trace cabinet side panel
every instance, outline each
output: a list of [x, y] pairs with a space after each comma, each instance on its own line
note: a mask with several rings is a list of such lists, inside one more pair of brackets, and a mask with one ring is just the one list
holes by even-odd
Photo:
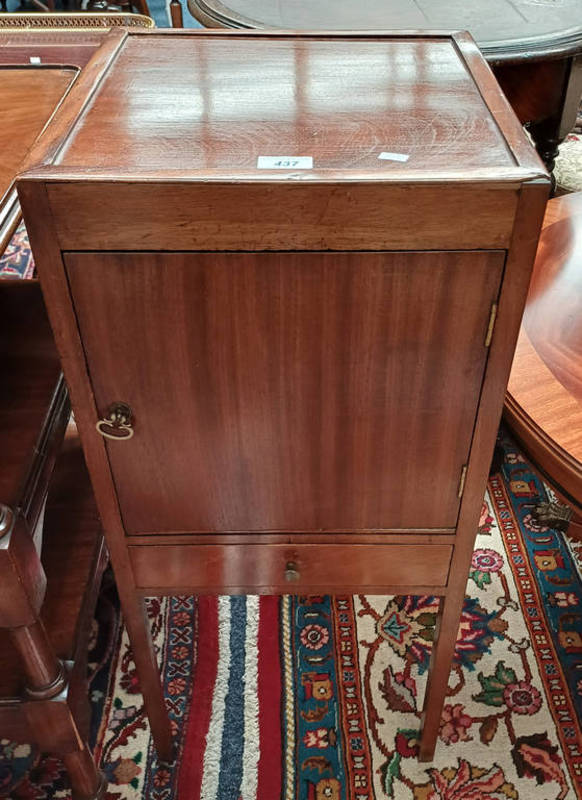
[[[454, 549], [446, 598], [444, 602], [437, 641], [433, 650], [426, 693], [431, 702], [425, 706], [422, 728], [423, 742], [435, 742], [441, 722], [441, 712], [446, 694], [451, 663], [457, 638], [459, 619], [464, 598], [478, 524], [505, 393], [525, 302], [542, 221], [549, 190], [549, 182], [542, 180], [526, 184], [522, 187], [512, 240], [507, 258], [498, 311], [473, 438], [465, 487], [457, 528], [457, 542]], [[428, 746], [421, 755], [430, 759], [432, 751]]]
[[96, 415], [96, 408], [74, 310], [69, 293], [69, 287], [45, 186], [42, 182], [28, 180], [20, 183], [18, 189], [47, 311], [56, 343], [75, 414], [75, 418], [82, 442], [85, 456], [109, 548], [115, 556], [122, 571], [122, 578], [129, 583], [133, 582], [125, 545], [122, 541], [124, 532], [106, 452], [102, 438], [92, 436]]
[[171, 732], [159, 676], [159, 670], [143, 604], [136, 593], [134, 575], [128, 552], [114, 486], [103, 441], [92, 435], [96, 413], [94, 400], [58, 242], [45, 184], [28, 179], [19, 183], [19, 195], [43, 289], [43, 294], [69, 390], [104, 533], [114, 569], [124, 617], [131, 639], [146, 710], [160, 757], [170, 760], [172, 752]]

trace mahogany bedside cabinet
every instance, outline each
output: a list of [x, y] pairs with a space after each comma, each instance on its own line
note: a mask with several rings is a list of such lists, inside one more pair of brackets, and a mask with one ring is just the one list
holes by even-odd
[[435, 594], [443, 598], [424, 708], [420, 758], [433, 756], [483, 495], [550, 180], [470, 36], [450, 33], [323, 34], [113, 31], [78, 79], [19, 182], [19, 194], [111, 555], [158, 755], [169, 759], [173, 745], [143, 607], [143, 595], [179, 593], [367, 593]]

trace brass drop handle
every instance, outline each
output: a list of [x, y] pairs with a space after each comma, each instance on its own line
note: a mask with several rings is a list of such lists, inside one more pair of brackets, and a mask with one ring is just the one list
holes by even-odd
[[114, 402], [108, 408], [105, 416], [96, 423], [96, 430], [104, 437], [111, 440], [127, 440], [133, 437], [134, 433], [133, 424], [133, 413], [129, 405], [123, 402]]
[[300, 576], [299, 570], [297, 564], [291, 561], [287, 562], [285, 570], [285, 580], [288, 582], [296, 582], [299, 580]]

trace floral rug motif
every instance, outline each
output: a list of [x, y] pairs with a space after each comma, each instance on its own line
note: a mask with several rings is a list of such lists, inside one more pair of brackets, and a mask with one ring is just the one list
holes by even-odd
[[27, 232], [23, 222], [21, 222], [12, 236], [8, 244], [4, 253], [0, 254], [0, 279], [18, 278], [25, 279], [32, 278], [34, 271], [34, 260], [31, 251]]
[[[95, 752], [109, 780], [108, 800], [382, 800], [549, 800], [582, 797], [582, 583], [579, 571], [582, 547], [534, 523], [531, 510], [547, 491], [511, 440], [502, 434], [503, 470], [491, 478], [483, 509], [435, 760], [431, 765], [417, 762], [419, 720], [436, 620], [437, 598], [361, 596], [174, 598], [148, 600], [148, 612], [164, 680], [165, 696], [181, 752], [173, 769], [156, 761], [125, 629], [119, 627], [116, 643], [97, 668], [92, 682]], [[41, 760], [30, 774], [33, 755], [4, 742], [4, 758], [0, 763], [0, 787], [11, 780], [10, 798], [44, 800], [67, 797], [66, 777], [55, 759]]]

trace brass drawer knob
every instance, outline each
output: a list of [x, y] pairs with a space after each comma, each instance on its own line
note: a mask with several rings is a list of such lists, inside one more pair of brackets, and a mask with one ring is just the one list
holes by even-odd
[[133, 422], [133, 414], [131, 409], [128, 404], [121, 402], [115, 402], [108, 407], [105, 417], [104, 417], [96, 423], [96, 430], [104, 437], [111, 440], [125, 440], [130, 439], [134, 435]]
[[296, 562], [287, 562], [285, 570], [285, 580], [288, 582], [296, 582], [300, 579], [300, 574]]

